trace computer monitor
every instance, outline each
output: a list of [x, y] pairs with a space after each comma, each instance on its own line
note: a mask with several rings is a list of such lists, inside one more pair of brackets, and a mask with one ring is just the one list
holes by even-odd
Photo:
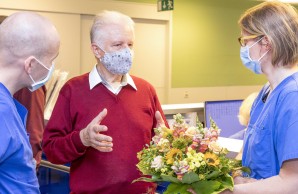
[[239, 107], [241, 106], [243, 100], [222, 100], [218, 101], [206, 101], [204, 105], [204, 109], [205, 125], [210, 128], [210, 117], [214, 120], [218, 127], [221, 129], [220, 136], [221, 137], [240, 139], [242, 139], [241, 135], [237, 135], [237, 134], [241, 134], [245, 127], [240, 124], [238, 118], [239, 111]]

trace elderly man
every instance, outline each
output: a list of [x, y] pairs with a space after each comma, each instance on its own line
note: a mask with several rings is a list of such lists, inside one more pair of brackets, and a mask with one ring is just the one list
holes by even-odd
[[36, 175], [35, 166], [28, 136], [25, 128], [27, 109], [11, 96], [20, 89], [26, 87], [33, 91], [42, 86], [48, 79], [53, 69], [52, 61], [58, 56], [60, 41], [59, 36], [53, 24], [47, 19], [37, 14], [29, 12], [19, 12], [13, 14], [3, 21], [0, 27], [0, 127], [1, 133], [0, 140], [1, 144], [0, 149], [0, 193], [11, 193], [16, 194], [23, 193], [39, 193], [39, 187]]
[[150, 142], [153, 132], [153, 128], [159, 125], [163, 125], [164, 117], [158, 98], [154, 89], [149, 83], [142, 79], [128, 74], [132, 64], [134, 37], [134, 23], [131, 18], [118, 12], [106, 11], [96, 16], [91, 31], [91, 46], [97, 62], [91, 72], [74, 78], [67, 82], [62, 88], [51, 117], [45, 129], [43, 149], [47, 157], [51, 162], [61, 164], [71, 162], [70, 179], [70, 186], [72, 193], [117, 194], [138, 194], [150, 192], [154, 192], [156, 186], [152, 183], [137, 182], [132, 184], [133, 180], [141, 176], [136, 167], [137, 162], [137, 152]]

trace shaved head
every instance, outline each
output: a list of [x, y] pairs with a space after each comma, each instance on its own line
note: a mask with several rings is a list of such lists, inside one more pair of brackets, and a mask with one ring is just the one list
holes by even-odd
[[25, 58], [31, 56], [35, 56], [41, 58], [45, 57], [45, 56], [54, 54], [59, 48], [60, 41], [58, 33], [56, 29], [52, 23], [46, 18], [38, 14], [31, 12], [18, 12], [11, 15], [4, 20], [0, 26], [0, 53], [4, 53], [9, 54], [10, 57], [21, 58]]
[[13, 93], [24, 87], [29, 87], [35, 82], [33, 78], [38, 81], [43, 79], [47, 76], [48, 70], [53, 66], [53, 62], [59, 53], [60, 41], [59, 35], [54, 25], [46, 18], [36, 13], [23, 11], [15, 13], [7, 17], [5, 16], [0, 16], [0, 22], [2, 22], [0, 26], [0, 82], [6, 86], [12, 95]]

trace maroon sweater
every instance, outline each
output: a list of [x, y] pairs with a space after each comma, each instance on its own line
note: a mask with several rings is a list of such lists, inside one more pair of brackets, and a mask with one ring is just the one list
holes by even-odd
[[[72, 79], [65, 84], [61, 90], [51, 117], [46, 127], [44, 135], [43, 148], [48, 160], [54, 163], [61, 164], [71, 162], [70, 177], [70, 186], [72, 193], [80, 194], [85, 193], [92, 194], [139, 194], [144, 193], [155, 188], [155, 184], [142, 182], [130, 183], [135, 179], [140, 177], [140, 173], [137, 169], [136, 165], [138, 161], [137, 154], [145, 145], [149, 143], [153, 134], [153, 128], [156, 126], [155, 113], [158, 110], [163, 113], [154, 88], [150, 84], [142, 79], [132, 76], [138, 90], [133, 89], [130, 85], [124, 86], [118, 95], [113, 94], [102, 84], [98, 84], [90, 91], [88, 74], [83, 75]], [[108, 114], [100, 124], [108, 126], [108, 131], [103, 133], [113, 138], [113, 152], [101, 152], [91, 147], [85, 147], [82, 143], [79, 136], [79, 131], [87, 126], [104, 108], [107, 108]]]

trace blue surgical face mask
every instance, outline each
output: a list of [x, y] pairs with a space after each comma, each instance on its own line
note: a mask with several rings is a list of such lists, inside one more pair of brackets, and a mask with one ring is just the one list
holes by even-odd
[[100, 47], [99, 48], [105, 52], [105, 53], [103, 57], [100, 58], [100, 61], [110, 73], [115, 74], [124, 75], [129, 72], [130, 68], [131, 69], [133, 58], [133, 51], [127, 47], [121, 50], [113, 52], [106, 52]]
[[41, 65], [48, 70], [48, 72], [47, 76], [43, 79], [37, 82], [33, 79], [31, 75], [29, 73], [29, 76], [31, 79], [33, 83], [32, 85], [27, 88], [32, 92], [43, 86], [51, 77], [54, 70], [54, 64], [53, 62], [51, 68], [46, 67], [45, 65], [35, 58], [36, 61]]
[[255, 45], [260, 41], [263, 39], [259, 39], [259, 40], [249, 47], [250, 46], [241, 47], [240, 50], [240, 57], [244, 66], [253, 72], [257, 74], [262, 74], [261, 66], [260, 61], [269, 51], [269, 50], [262, 55], [258, 60], [252, 60], [249, 53], [249, 49], [253, 47]]

